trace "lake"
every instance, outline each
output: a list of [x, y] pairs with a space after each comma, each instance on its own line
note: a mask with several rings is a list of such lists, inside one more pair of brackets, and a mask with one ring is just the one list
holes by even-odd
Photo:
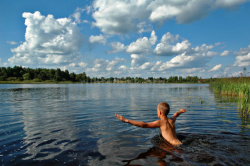
[[[4, 166], [11, 165], [124, 165], [206, 165], [248, 165], [250, 161], [250, 129], [249, 124], [245, 126], [239, 116], [237, 101], [233, 98], [229, 98], [214, 94], [207, 84], [15, 84], [0, 84], [0, 165]], [[159, 129], [143, 129], [121, 122], [115, 118], [115, 112], [128, 118], [148, 122], [157, 120], [157, 104], [164, 101], [168, 102], [171, 108], [169, 118], [181, 108], [185, 108], [187, 112], [179, 116], [176, 122], [177, 135], [184, 145], [170, 150], [162, 148], [154, 144], [154, 138], [158, 135]]]

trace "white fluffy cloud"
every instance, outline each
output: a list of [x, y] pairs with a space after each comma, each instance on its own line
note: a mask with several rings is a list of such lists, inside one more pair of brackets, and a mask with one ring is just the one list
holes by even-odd
[[131, 66], [134, 67], [138, 67], [142, 65], [142, 64], [146, 62], [146, 60], [143, 55], [135, 54], [131, 54]]
[[113, 42], [109, 45], [111, 46], [111, 51], [108, 51], [109, 54], [116, 53], [124, 51], [127, 47], [123, 44], [119, 42]]
[[204, 44], [203, 45], [192, 48], [190, 43], [185, 39], [182, 41], [180, 41], [181, 37], [178, 35], [173, 35], [169, 32], [163, 35], [160, 43], [156, 47], [154, 51], [155, 55], [177, 55], [168, 61], [164, 62], [160, 61], [154, 62], [149, 62], [145, 54], [153, 53], [152, 45], [156, 44], [157, 38], [153, 30], [150, 38], [145, 37], [137, 39], [136, 42], [132, 42], [127, 49], [127, 53], [131, 54], [131, 69], [136, 70], [146, 70], [154, 72], [157, 71], [168, 71], [172, 69], [200, 69], [208, 66], [207, 64], [213, 56], [218, 55], [218, 53], [211, 50], [216, 46], [219, 44], [212, 45], [208, 45]]
[[140, 69], [144, 70], [148, 70], [152, 68], [152, 64], [150, 62], [146, 62], [138, 68], [140, 68]]
[[[179, 54], [189, 49], [189, 48], [191, 44], [187, 41], [189, 40], [183, 40], [182, 42], [178, 42], [180, 37], [179, 36], [179, 35], [174, 36], [169, 32], [162, 36], [161, 43], [157, 44], [156, 49], [155, 47], [154, 53], [158, 55], [174, 55]], [[178, 43], [175, 43], [176, 42]]]
[[18, 43], [14, 41], [8, 41], [6, 42], [12, 45], [17, 45]]
[[248, 0], [217, 0], [215, 3], [215, 7], [220, 8], [234, 8], [234, 7], [239, 5], [245, 2], [250, 1]]
[[105, 45], [107, 41], [105, 37], [101, 34], [102, 35], [96, 36], [91, 35], [89, 38], [89, 42], [92, 43], [104, 44]]
[[167, 20], [171, 19], [175, 19], [180, 23], [190, 23], [197, 20], [201, 19], [206, 16], [212, 11], [220, 8], [224, 8], [228, 9], [236, 7], [241, 4], [246, 2], [249, 0], [177, 0], [153, 0], [155, 1], [147, 0], [137, 0], [139, 1], [129, 0], [126, 1], [122, 0], [95, 0], [93, 4], [92, 15], [95, 20], [93, 25], [101, 29], [102, 33], [115, 34], [125, 34], [131, 32], [142, 32], [146, 29], [144, 25], [149, 25], [144, 23], [154, 22], [161, 23]]
[[219, 64], [215, 66], [210, 70], [209, 69], [210, 73], [212, 71], [217, 71], [221, 69], [222, 65], [223, 64]]
[[115, 58], [115, 59], [111, 61], [103, 59], [96, 59], [94, 62], [94, 64], [92, 68], [89, 68], [85, 71], [88, 73], [92, 73], [97, 74], [97, 73], [101, 74], [106, 73], [107, 75], [107, 72], [113, 72], [118, 69], [119, 69], [119, 65], [126, 60], [122, 58]]
[[214, 5], [212, 0], [205, 1], [195, 0], [190, 1], [188, 0], [175, 1], [175, 0], [166, 1], [162, 0], [157, 0], [152, 2], [151, 2], [148, 7], [149, 10], [151, 10], [151, 15], [150, 13], [149, 19], [154, 22], [163, 22], [166, 20], [172, 19], [176, 19], [179, 23], [189, 23], [202, 18], [208, 14], [211, 9], [212, 6]]
[[75, 67], [73, 68], [77, 67], [80, 67], [85, 68], [88, 64], [84, 62], [80, 62], [78, 63], [71, 63], [70, 62], [69, 67]]
[[127, 70], [129, 68], [127, 66], [123, 65], [122, 65], [118, 68], [121, 70]]
[[192, 68], [205, 67], [206, 65], [210, 60], [213, 56], [217, 55], [217, 53], [212, 51], [211, 51], [214, 47], [213, 45], [209, 45], [203, 44], [203, 45], [195, 47], [196, 48], [191, 48], [187, 51], [185, 51], [182, 53], [176, 56], [169, 61], [166, 62], [161, 65], [159, 69], [161, 71], [173, 68]]
[[142, 21], [136, 21], [139, 20], [144, 20], [147, 15], [149, 15], [149, 11], [145, 10], [147, 6], [148, 2], [145, 0], [135, 1], [131, 0], [127, 1], [119, 0], [96, 0], [93, 4], [93, 18], [97, 21], [93, 23], [93, 25], [100, 28], [103, 33], [114, 34], [124, 34], [133, 31], [137, 31], [141, 30], [141, 26], [137, 25]]
[[82, 46], [84, 42], [84, 37], [77, 26], [77, 24], [70, 19], [64, 18], [54, 19], [53, 15], [43, 16], [40, 12], [36, 11], [35, 13], [23, 13], [23, 17], [25, 18], [25, 25], [27, 26], [25, 36], [25, 42], [24, 42], [16, 48], [10, 50], [15, 54], [7, 60], [12, 64], [21, 65], [66, 65], [78, 60], [80, 55], [79, 50]]
[[235, 60], [234, 66], [242, 67], [246, 67], [250, 66], [250, 45], [246, 48], [241, 48], [239, 52], [235, 52], [236, 58], [236, 62]]
[[132, 64], [137, 64], [133, 66], [139, 66], [139, 69], [143, 69], [153, 71], [168, 71], [172, 69], [186, 69], [184, 70], [197, 68], [200, 69], [206, 67], [207, 64], [213, 56], [217, 55], [218, 53], [211, 51], [214, 47], [213, 45], [209, 45], [203, 44], [203, 45], [195, 47], [196, 48], [190, 48], [189, 51], [185, 51], [182, 53], [165, 62], [160, 61], [154, 62], [147, 62], [144, 57], [144, 59], [142, 59], [143, 57], [135, 54], [133, 58], [131, 55], [132, 60]]
[[82, 20], [81, 17], [82, 13], [87, 9], [83, 9], [78, 7], [75, 11], [76, 12], [72, 14], [71, 17], [73, 17], [76, 23], [80, 24], [81, 23], [88, 23], [88, 21], [86, 20]]
[[132, 42], [128, 47], [126, 51], [128, 52], [126, 53], [135, 54], [143, 54], [141, 53], [146, 54], [152, 52], [152, 45], [154, 45], [156, 43], [157, 37], [154, 30], [153, 32], [152, 30], [151, 37], [149, 39], [146, 37], [140, 38], [135, 41], [137, 42]]
[[[196, 73], [201, 72], [204, 73], [205, 72], [204, 68], [200, 67], [202, 68], [196, 68], [182, 69], [181, 72], [184, 73]], [[196, 74], [196, 75], [197, 75], [198, 74]]]
[[232, 51], [226, 50], [222, 52], [220, 56], [228, 56], [231, 52]]

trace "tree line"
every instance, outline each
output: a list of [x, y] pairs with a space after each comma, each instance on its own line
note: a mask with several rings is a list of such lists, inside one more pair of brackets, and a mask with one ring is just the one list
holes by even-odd
[[9, 67], [5, 68], [6, 67], [0, 67], [0, 81], [17, 81], [32, 80], [36, 82], [40, 82], [49, 80], [54, 81], [66, 81], [79, 82], [85, 80], [87, 80], [86, 81], [90, 79], [86, 74], [85, 72], [79, 74], [71, 73], [67, 70], [64, 71], [59, 68], [55, 69], [50, 69], [40, 68], [34, 69], [28, 68], [24, 68], [21, 66], [14, 66], [13, 68]]
[[184, 78], [181, 76], [172, 76], [167, 79], [168, 78], [161, 77], [157, 78], [151, 77], [146, 78], [138, 77], [120, 77], [122, 78], [115, 77], [111, 77], [107, 78], [103, 77], [100, 78], [94, 77], [91, 78], [84, 72], [77, 74], [73, 72], [74, 73], [70, 73], [67, 69], [64, 71], [59, 68], [55, 69], [38, 68], [34, 69], [30, 68], [25, 68], [21, 66], [14, 66], [13, 68], [11, 67], [0, 67], [0, 81], [24, 81], [31, 80], [34, 82], [41, 82], [45, 81], [58, 82], [62, 81], [81, 82], [92, 83], [90, 82], [112, 83], [192, 83], [203, 82], [203, 80], [202, 79], [197, 77], [198, 76], [188, 76]]

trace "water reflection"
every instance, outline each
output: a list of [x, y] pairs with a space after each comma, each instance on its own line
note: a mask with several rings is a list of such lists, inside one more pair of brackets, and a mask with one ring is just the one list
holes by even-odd
[[[167, 147], [160, 144], [156, 145], [141, 153], [132, 159], [128, 159], [122, 160], [123, 164], [121, 165], [157, 165], [174, 165], [246, 165], [250, 162], [248, 156], [250, 147], [248, 143], [250, 140], [247, 136], [231, 133], [226, 132], [216, 135], [210, 135], [183, 133], [179, 133], [178, 136], [184, 144], [179, 147]], [[242, 149], [243, 147], [245, 150], [244, 152]], [[225, 156], [226, 153], [229, 156]], [[241, 156], [242, 158], [236, 157]]]
[[135, 158], [129, 160], [125, 160], [121, 161], [127, 164], [123, 164], [127, 166], [132, 164], [133, 162], [133, 165], [149, 165], [147, 162], [147, 164], [145, 163], [143, 164], [139, 161], [142, 159], [147, 159], [151, 157], [156, 157], [157, 159], [157, 161], [151, 164], [154, 165], [156, 163], [161, 166], [164, 166], [170, 164], [172, 162], [182, 162], [182, 164], [189, 164], [186, 162], [183, 163], [183, 159], [180, 158], [174, 155], [173, 153], [164, 151], [161, 150], [156, 147], [153, 147], [149, 149], [147, 151], [140, 154]]
[[28, 159], [39, 160], [44, 160], [51, 159], [63, 152], [71, 149], [75, 149], [77, 143], [76, 141], [78, 138], [77, 134], [75, 130], [75, 124], [73, 123], [76, 118], [72, 112], [69, 115], [68, 112], [70, 107], [65, 102], [69, 97], [69, 87], [47, 87], [45, 88], [18, 88], [10, 89], [8, 94], [5, 98], [5, 101], [13, 104], [9, 109], [13, 112], [17, 111], [22, 113], [23, 129], [26, 135], [23, 139], [23, 144], [21, 147], [21, 149], [25, 147], [24, 160], [30, 160]]
[[[217, 93], [214, 93], [215, 101], [216, 101], [217, 109], [224, 110], [228, 110], [232, 109], [232, 107], [236, 109], [238, 120], [239, 118], [241, 122], [242, 123], [237, 125], [241, 128], [241, 132], [242, 134], [249, 133], [250, 129], [249, 125], [250, 123], [250, 118], [247, 118], [247, 116], [244, 117], [240, 116], [241, 112], [241, 104], [239, 103], [239, 99], [237, 97], [233, 96], [222, 95]], [[222, 113], [220, 113], [219, 116], [223, 116], [225, 120], [224, 121], [229, 123], [233, 123], [234, 122], [230, 120], [232, 119], [228, 117], [228, 114]], [[230, 116], [232, 116], [231, 114]], [[225, 104], [226, 103], [228, 104]]]
[[[249, 135], [249, 129], [244, 128], [244, 132], [242, 132], [241, 122], [237, 115], [237, 104], [218, 98], [206, 85], [196, 84], [82, 84], [60, 85], [0, 85], [0, 161], [5, 165], [107, 165], [156, 165], [157, 163], [182, 165], [203, 164], [211, 165], [216, 164], [232, 165], [243, 164], [249, 162], [245, 153], [249, 153], [249, 138], [244, 135]], [[176, 125], [179, 136], [183, 136], [185, 146], [176, 151], [172, 149], [168, 150], [160, 148], [151, 143], [151, 139], [158, 133], [158, 129], [142, 129], [122, 123], [114, 117], [115, 112], [135, 120], [141, 120], [147, 122], [157, 120], [157, 104], [163, 101], [169, 102], [171, 108], [170, 116], [181, 108], [187, 108], [188, 112], [178, 118]], [[236, 151], [241, 157], [232, 157], [230, 153], [236, 155]]]

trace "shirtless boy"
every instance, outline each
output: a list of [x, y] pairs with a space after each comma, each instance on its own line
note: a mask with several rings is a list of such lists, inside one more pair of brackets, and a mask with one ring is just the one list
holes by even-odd
[[158, 118], [161, 120], [157, 120], [153, 122], [145, 123], [140, 121], [136, 121], [124, 118], [124, 117], [115, 113], [116, 117], [123, 122], [127, 123], [143, 128], [159, 128], [161, 133], [162, 137], [166, 140], [171, 144], [177, 146], [175, 145], [179, 145], [183, 144], [179, 140], [176, 135], [175, 127], [175, 123], [176, 119], [178, 116], [187, 111], [184, 109], [180, 109], [180, 111], [176, 112], [169, 120], [167, 116], [170, 110], [168, 103], [164, 102], [163, 102], [159, 104], [157, 108]]

